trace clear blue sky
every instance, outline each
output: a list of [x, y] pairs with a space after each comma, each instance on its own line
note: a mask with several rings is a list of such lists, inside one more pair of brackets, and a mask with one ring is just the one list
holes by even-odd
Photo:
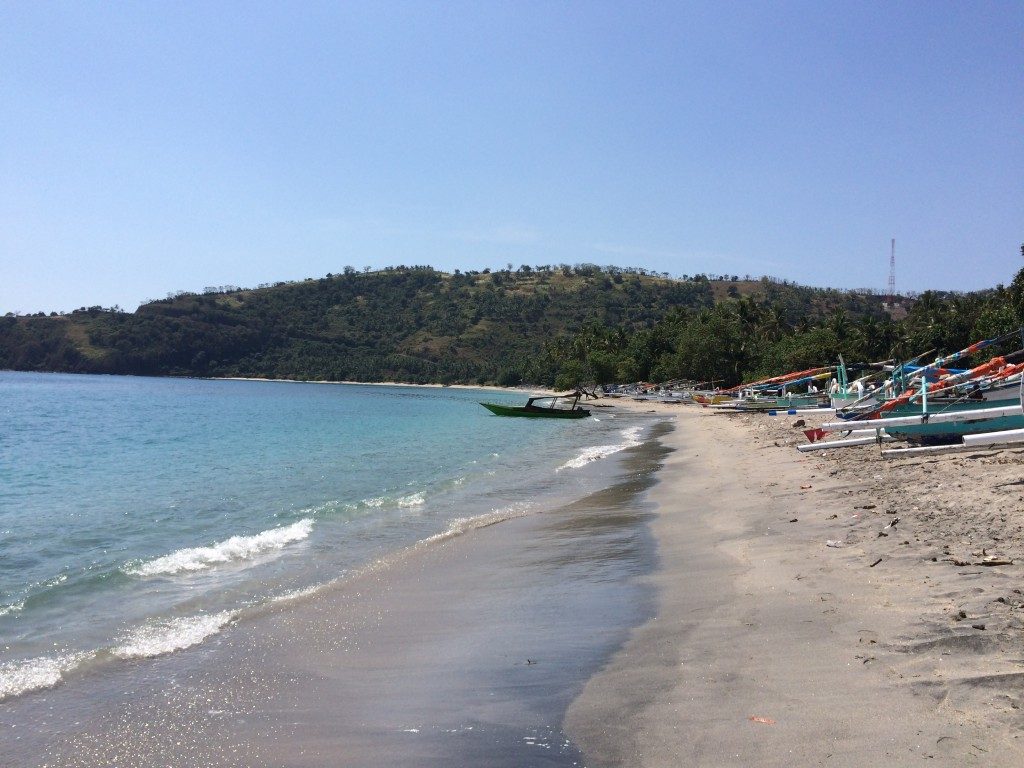
[[278, 2], [4, 2], [0, 3], [0, 311], [69, 310], [85, 304], [134, 306], [172, 291], [314, 277], [352, 267], [426, 263], [445, 270], [528, 264], [593, 262], [684, 273], [772, 274], [806, 284], [885, 289], [891, 236], [897, 239], [897, 288], [978, 289], [1009, 281], [1020, 267], [1024, 225], [1024, 4], [1017, 2]]

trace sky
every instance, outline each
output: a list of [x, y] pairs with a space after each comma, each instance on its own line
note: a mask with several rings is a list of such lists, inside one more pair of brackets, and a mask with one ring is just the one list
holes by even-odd
[[770, 275], [810, 285], [886, 289], [891, 238], [896, 238], [897, 290], [975, 290], [1009, 282], [1024, 262], [1024, 4], [1017, 2], [528, 2], [392, 2], [0, 2], [0, 312], [64, 311], [95, 304], [128, 308], [172, 292], [318, 277], [352, 267], [427, 264], [446, 271], [581, 262], [647, 268], [659, 272]]

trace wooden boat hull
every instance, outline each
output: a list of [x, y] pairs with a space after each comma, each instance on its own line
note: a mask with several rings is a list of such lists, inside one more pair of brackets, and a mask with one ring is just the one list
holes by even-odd
[[[982, 399], [972, 400], [963, 399], [957, 400], [952, 400], [940, 398], [930, 398], [928, 402], [928, 413], [966, 412], [1012, 404], [1012, 400], [990, 402]], [[921, 415], [923, 405], [919, 402], [908, 402], [899, 404], [884, 413], [884, 417], [890, 418]], [[838, 418], [854, 421], [859, 414], [878, 408], [877, 403], [867, 408], [836, 413]]]
[[1020, 398], [1020, 385], [1018, 381], [1014, 383], [996, 386], [982, 391], [981, 394], [983, 399], [992, 403], [1001, 403], [1005, 401], [1013, 401]]
[[[928, 413], [942, 413], [978, 410], [1013, 404], [1013, 398], [1002, 401], [992, 402], [982, 399], [970, 400], [966, 399], [954, 400], [935, 398], [930, 398], [928, 402]], [[889, 417], [900, 416], [919, 415], [922, 411], [922, 405], [920, 401], [909, 403], [902, 403], [889, 410], [885, 415]]]
[[693, 400], [703, 405], [716, 405], [736, 400], [733, 396], [716, 394], [712, 395], [698, 394], [693, 394]]
[[480, 404], [495, 415], [513, 417], [544, 418], [575, 419], [585, 418], [591, 415], [590, 410], [582, 408], [565, 409], [530, 406], [510, 406], [481, 402]]
[[1018, 429], [1024, 428], [1024, 415], [947, 422], [943, 422], [887, 427], [886, 433], [898, 439], [921, 445], [941, 445], [958, 443], [966, 435]]
[[802, 395], [790, 397], [748, 399], [740, 402], [735, 405], [736, 410], [766, 412], [772, 410], [800, 409], [822, 407], [824, 401], [821, 397], [813, 395], [811, 396]]

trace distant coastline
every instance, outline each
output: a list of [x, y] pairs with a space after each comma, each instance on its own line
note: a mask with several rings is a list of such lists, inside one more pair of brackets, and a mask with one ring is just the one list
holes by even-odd
[[535, 395], [555, 394], [554, 390], [541, 387], [519, 386], [512, 387], [493, 385], [450, 384], [432, 383], [396, 382], [376, 381], [372, 382], [352, 381], [308, 380], [284, 378], [254, 377], [176, 377], [180, 378], [199, 378], [204, 380], [217, 381], [279, 382], [284, 383], [340, 385], [386, 387], [426, 388], [474, 390], [519, 393]]

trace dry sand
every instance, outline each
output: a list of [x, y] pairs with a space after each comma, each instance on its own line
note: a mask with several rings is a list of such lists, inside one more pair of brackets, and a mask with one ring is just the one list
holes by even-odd
[[[590, 765], [655, 766], [918, 765], [923, 758], [947, 765], [1024, 766], [1024, 643], [1020, 564], [1024, 557], [1021, 452], [887, 462], [874, 446], [802, 456], [792, 447], [804, 438], [794, 416], [731, 415], [677, 405], [676, 431], [666, 439], [674, 450], [652, 495], [660, 508], [654, 527], [659, 546], [657, 617], [634, 631], [628, 644], [570, 707], [566, 731], [581, 745]], [[1014, 561], [1013, 565], [990, 567], [967, 565], [994, 553]]]

